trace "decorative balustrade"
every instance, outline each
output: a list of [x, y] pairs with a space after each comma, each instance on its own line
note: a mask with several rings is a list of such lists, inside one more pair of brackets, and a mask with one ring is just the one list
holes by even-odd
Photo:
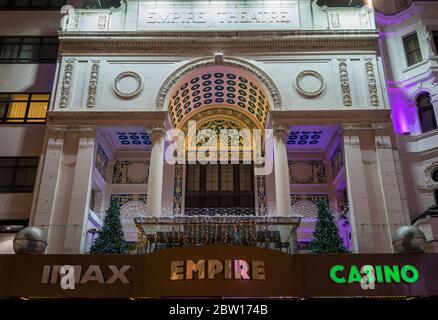
[[296, 231], [300, 221], [300, 217], [272, 216], [260, 216], [230, 215], [208, 216], [171, 216], [149, 217], [138, 217], [134, 218], [135, 224], [139, 231], [139, 236], [138, 247], [140, 253], [148, 253], [169, 248], [185, 246], [192, 246], [212, 244], [229, 244], [247, 246], [255, 246], [268, 248], [283, 251], [290, 253], [297, 253], [298, 249]]

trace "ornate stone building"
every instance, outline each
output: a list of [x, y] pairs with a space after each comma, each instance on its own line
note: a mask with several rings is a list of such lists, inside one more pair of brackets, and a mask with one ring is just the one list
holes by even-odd
[[[300, 250], [305, 253], [314, 228], [318, 199], [327, 199], [345, 244], [351, 251], [361, 253], [392, 253], [392, 235], [398, 227], [410, 224], [433, 203], [434, 175], [436, 165], [435, 127], [422, 135], [414, 101], [426, 91], [430, 94], [420, 103], [435, 103], [436, 81], [435, 59], [422, 50], [424, 60], [400, 72], [402, 28], [411, 29], [423, 16], [416, 10], [427, 4], [412, 4], [404, 11], [394, 14], [388, 6], [376, 13], [371, 1], [321, 1], [299, 0], [265, 1], [152, 1], [126, 0], [111, 8], [87, 8], [74, 3], [60, 14], [55, 11], [13, 11], [6, 29], [1, 25], [1, 66], [0, 92], [3, 122], [0, 126], [1, 175], [11, 174], [0, 190], [0, 218], [4, 224], [0, 250], [8, 252], [12, 236], [5, 228], [24, 223], [41, 227], [48, 238], [48, 253], [86, 253], [110, 203], [119, 206], [126, 240], [136, 241], [138, 222], [153, 218], [183, 221], [201, 217], [213, 220], [223, 216], [244, 217], [244, 222], [258, 224], [273, 218], [293, 221]], [[241, 159], [232, 163], [205, 163], [191, 160], [190, 146], [200, 151], [210, 141], [207, 158], [221, 141], [203, 137], [206, 132], [219, 133], [223, 129], [245, 132], [260, 132], [264, 146], [259, 148], [239, 137], [236, 152]], [[426, 25], [418, 35], [425, 50], [433, 50], [433, 33]], [[178, 162], [169, 161], [178, 150], [179, 134], [185, 135], [181, 143], [189, 148]], [[253, 156], [258, 151], [263, 157], [263, 163], [241, 161], [246, 155]], [[417, 59], [414, 45], [408, 45], [407, 59]], [[260, 167], [267, 167], [270, 162], [273, 169], [259, 175]], [[429, 241], [433, 238], [433, 227], [417, 222], [429, 230]], [[195, 130], [194, 146], [187, 138]], [[429, 113], [423, 120], [433, 127]], [[51, 53], [59, 41], [58, 55]], [[412, 87], [414, 77], [420, 88]], [[1, 10], [0, 17], [10, 14]], [[282, 239], [286, 235], [279, 226]], [[25, 17], [32, 17], [33, 25]]]

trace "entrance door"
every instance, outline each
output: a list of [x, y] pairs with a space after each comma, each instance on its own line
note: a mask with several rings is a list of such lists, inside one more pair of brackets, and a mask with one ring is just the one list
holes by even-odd
[[185, 208], [255, 208], [253, 166], [250, 164], [209, 164], [205, 165], [195, 164], [193, 165], [187, 165], [186, 190], [186, 195]]

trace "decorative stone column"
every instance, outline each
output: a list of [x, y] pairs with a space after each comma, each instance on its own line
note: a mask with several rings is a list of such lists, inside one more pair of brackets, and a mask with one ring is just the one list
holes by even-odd
[[43, 229], [47, 236], [48, 245], [46, 253], [55, 254], [78, 254], [84, 251], [91, 184], [94, 157], [96, 126], [49, 126], [48, 131], [46, 156], [43, 165], [41, 183], [38, 193], [33, 224]]
[[87, 232], [89, 208], [89, 204], [92, 187], [92, 175], [94, 164], [94, 158], [96, 139], [96, 127], [86, 126], [79, 128], [79, 139], [76, 160], [76, 166], [72, 182], [71, 197], [69, 202], [68, 211], [67, 227], [65, 231], [64, 246], [64, 253], [81, 253], [85, 251]]
[[148, 182], [147, 205], [147, 216], [158, 216], [161, 214], [163, 185], [163, 177], [164, 155], [164, 128], [158, 127], [153, 129], [151, 134], [152, 140], [152, 147], [150, 159], [150, 164]]
[[275, 181], [276, 203], [276, 207], [277, 215], [282, 216], [290, 216], [292, 212], [291, 211], [290, 184], [289, 181], [289, 173], [287, 152], [285, 140], [286, 140], [287, 132], [286, 128], [282, 126], [275, 126], [274, 129], [274, 159]]
[[45, 157], [39, 160], [43, 161], [40, 184], [34, 191], [38, 193], [36, 196], [35, 208], [33, 208], [34, 215], [31, 224], [40, 227], [44, 232], [47, 238], [49, 231], [49, 226], [51, 222], [55, 201], [55, 194], [57, 189], [57, 185], [63, 153], [65, 134], [67, 130], [67, 126], [48, 126], [47, 131]]
[[344, 127], [344, 154], [346, 172], [351, 226], [355, 253], [393, 253], [391, 237], [393, 232], [402, 224], [409, 223], [405, 205], [405, 190], [399, 175], [398, 150], [392, 146], [390, 135], [385, 127], [377, 128], [366, 128], [358, 126]]

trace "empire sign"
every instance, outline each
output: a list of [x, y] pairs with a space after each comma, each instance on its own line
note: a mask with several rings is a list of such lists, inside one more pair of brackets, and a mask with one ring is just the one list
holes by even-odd
[[195, 7], [192, 1], [169, 3], [160, 3], [155, 5], [152, 3], [144, 4], [140, 4], [139, 13], [139, 28], [143, 30], [206, 31], [204, 30], [255, 30], [259, 29], [284, 30], [300, 29], [299, 10], [298, 1], [292, 0], [291, 1], [247, 2], [240, 1], [215, 3], [213, 7], [209, 2], [197, 1]]

